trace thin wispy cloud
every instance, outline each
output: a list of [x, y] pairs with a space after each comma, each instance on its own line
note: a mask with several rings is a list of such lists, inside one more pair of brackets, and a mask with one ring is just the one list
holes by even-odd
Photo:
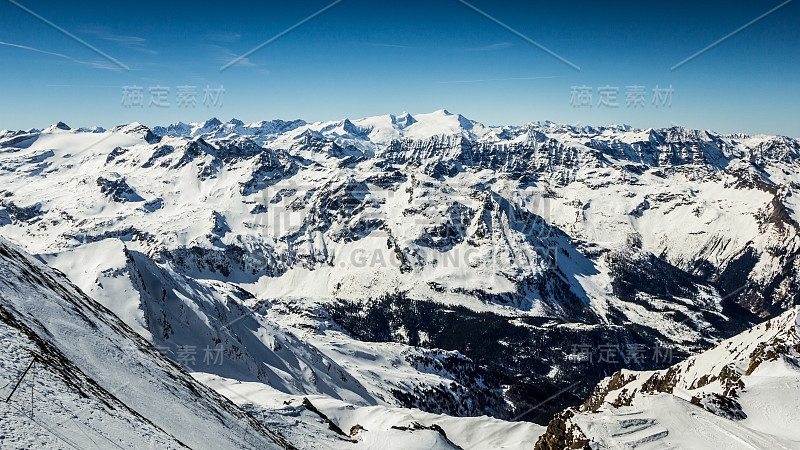
[[362, 44], [375, 47], [393, 48], [406, 49], [413, 49], [416, 47], [406, 45], [390, 43], [363, 42]]
[[532, 80], [548, 79], [559, 78], [559, 76], [538, 76], [536, 77], [521, 77], [499, 78], [479, 79], [469, 80], [465, 80], [443, 81], [437, 82], [440, 84], [456, 84], [477, 83], [492, 82], [509, 81]]
[[219, 32], [217, 33], [211, 33], [206, 35], [207, 39], [214, 42], [227, 43], [233, 43], [239, 41], [241, 38], [241, 34], [236, 32]]
[[498, 43], [495, 43], [488, 45], [478, 47], [463, 49], [460, 51], [471, 52], [477, 52], [494, 51], [504, 49], [514, 45], [510, 42], [502, 42]]
[[153, 55], [158, 54], [158, 51], [152, 49], [147, 47], [147, 39], [141, 37], [129, 35], [121, 35], [113, 33], [101, 28], [95, 28], [93, 29], [85, 30], [86, 33], [93, 35], [100, 39], [114, 43], [125, 48]]
[[107, 85], [85, 84], [84, 85], [78, 84], [47, 84], [46, 87], [58, 87], [81, 88], [111, 88], [118, 89], [121, 87], [118, 85]]
[[220, 63], [226, 63], [233, 60], [237, 60], [234, 66], [253, 69], [257, 72], [265, 75], [269, 75], [269, 70], [263, 67], [263, 65], [252, 62], [248, 57], [241, 58], [235, 53], [226, 47], [213, 44], [208, 46], [215, 56], [215, 62]]
[[24, 45], [0, 41], [0, 45], [22, 49], [42, 54], [59, 57], [75, 63], [88, 66], [93, 68], [111, 70], [119, 70], [118, 68], [101, 61], [85, 61], [79, 60], [70, 56], [55, 52], [47, 51]]
[[[216, 55], [215, 60], [226, 62], [238, 57], [234, 52], [227, 48], [219, 45], [211, 45], [209, 46]], [[245, 57], [237, 61], [234, 65], [241, 67], [258, 67], [259, 65], [251, 61]]]

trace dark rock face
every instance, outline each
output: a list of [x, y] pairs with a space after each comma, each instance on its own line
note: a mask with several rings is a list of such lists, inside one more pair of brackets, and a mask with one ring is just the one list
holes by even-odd
[[144, 201], [127, 183], [124, 178], [120, 178], [112, 180], [102, 177], [98, 177], [95, 183], [99, 186], [102, 193], [115, 202], [137, 202]]
[[34, 140], [38, 138], [38, 133], [23, 133], [19, 135], [5, 136], [0, 142], [0, 148], [15, 147], [30, 140]]
[[141, 167], [146, 168], [152, 167], [156, 163], [158, 159], [162, 158], [174, 152], [176, 150], [171, 146], [166, 145], [162, 146], [156, 147], [151, 156]]
[[248, 195], [259, 192], [268, 187], [274, 184], [278, 181], [296, 174], [302, 165], [296, 160], [283, 152], [275, 152], [268, 150], [262, 149], [254, 157], [250, 159], [252, 166], [250, 178], [240, 184], [240, 192], [244, 195]]
[[0, 200], [0, 204], [4, 208], [0, 210], [0, 221], [4, 220], [8, 224], [16, 222], [32, 222], [38, 219], [43, 213], [41, 204], [39, 203], [23, 207], [17, 206], [13, 201], [7, 200]]
[[125, 160], [117, 159], [121, 156], [125, 154], [128, 150], [124, 148], [120, 147], [115, 147], [109, 154], [106, 160], [106, 164], [108, 164], [115, 160], [122, 162]]
[[404, 358], [419, 371], [439, 374], [446, 373], [453, 380], [448, 384], [441, 384], [437, 386], [416, 385], [410, 390], [393, 389], [391, 394], [405, 407], [416, 408], [431, 412], [459, 416], [474, 416], [490, 414], [496, 417], [508, 418], [509, 412], [498, 379], [495, 374], [474, 363], [472, 360], [461, 355], [435, 349], [428, 351], [421, 356], [414, 354], [406, 354]]
[[611, 272], [613, 277], [612, 284], [614, 295], [625, 301], [636, 301], [637, 294], [641, 292], [657, 297], [667, 298], [675, 296], [692, 298], [698, 296], [698, 283], [702, 285], [703, 281], [690, 275], [653, 255], [636, 252], [613, 252], [606, 255], [606, 260], [611, 268]]
[[[482, 411], [501, 418], [514, 417], [577, 381], [578, 385], [525, 419], [546, 423], [553, 412], [579, 402], [589, 392], [588, 387], [620, 368], [647, 370], [663, 368], [687, 355], [681, 350], [653, 345], [663, 338], [657, 331], [629, 323], [626, 327], [597, 323], [576, 330], [560, 322], [542, 318], [521, 318], [505, 317], [490, 313], [477, 313], [463, 307], [443, 307], [437, 303], [410, 300], [401, 293], [372, 301], [365, 304], [340, 301], [325, 307], [332, 319], [359, 340], [381, 342], [398, 342], [409, 345], [456, 351], [470, 359], [447, 358], [438, 362], [452, 373], [459, 374], [455, 381], [464, 386], [458, 397], [463, 399], [482, 398], [482, 402], [472, 403], [475, 415]], [[464, 408], [443, 390], [395, 394], [403, 404], [435, 411], [464, 414]], [[501, 386], [507, 386], [505, 396], [516, 406], [512, 409], [499, 407], [491, 393]], [[479, 385], [489, 386], [490, 392], [485, 392]], [[467, 380], [481, 381], [477, 386]], [[558, 376], [547, 377], [555, 370]]]
[[442, 215], [446, 218], [442, 224], [428, 228], [424, 232], [416, 241], [417, 244], [442, 251], [447, 251], [451, 249], [456, 245], [464, 241], [471, 219], [474, 215], [474, 211], [462, 204], [454, 201], [451, 205], [448, 205]]
[[570, 410], [566, 410], [560, 413], [547, 424], [547, 428], [545, 432], [536, 443], [535, 450], [554, 450], [575, 449], [590, 450], [589, 439], [576, 427], [567, 421], [575, 415]]

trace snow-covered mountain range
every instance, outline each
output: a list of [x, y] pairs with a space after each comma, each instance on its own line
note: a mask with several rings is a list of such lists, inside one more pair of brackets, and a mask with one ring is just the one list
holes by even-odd
[[[660, 370], [792, 308], [798, 302], [798, 212], [800, 142], [786, 137], [729, 135], [678, 128], [639, 130], [628, 127], [575, 127], [543, 122], [516, 127], [484, 125], [444, 111], [314, 123], [299, 121], [179, 123], [152, 129], [138, 123], [116, 127], [73, 130], [61, 122], [41, 131], [0, 131], [0, 235], [57, 270], [185, 370], [252, 413], [272, 415], [304, 399], [336, 422], [371, 428], [344, 411], [371, 411], [388, 433], [426, 432], [440, 445], [476, 445], [462, 417], [483, 415], [548, 423], [553, 413], [583, 401], [599, 380], [620, 370]], [[545, 428], [486, 418], [481, 424], [499, 431], [482, 445], [533, 445]], [[341, 438], [374, 443], [388, 435], [364, 432]], [[288, 440], [304, 440], [302, 432], [283, 431]], [[430, 431], [435, 422], [445, 434]]]

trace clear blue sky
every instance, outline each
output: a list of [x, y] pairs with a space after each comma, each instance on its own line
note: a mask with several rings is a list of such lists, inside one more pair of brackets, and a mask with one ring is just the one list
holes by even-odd
[[[790, 3], [672, 72], [672, 66], [781, 3], [775, 0], [759, 2], [704, 2], [679, 0], [668, 2], [513, 2], [474, 0], [469, 2], [581, 68], [579, 72], [455, 0], [384, 2], [345, 0], [252, 55], [245, 62], [221, 72], [219, 67], [329, 4], [333, 0], [239, 2], [51, 1], [15, 0], [129, 67], [128, 72], [5, 0], [0, 0], [0, 129], [42, 128], [60, 119], [72, 126], [109, 126], [136, 121], [151, 125], [204, 120], [214, 115], [224, 120], [236, 117], [246, 122], [276, 118], [314, 121], [402, 112], [426, 112], [444, 108], [487, 124], [519, 124], [539, 120], [594, 125], [626, 123], [640, 128], [678, 126], [719, 131], [776, 134], [800, 137], [800, 0]], [[122, 105], [123, 86], [142, 86], [145, 106], [128, 108]], [[169, 108], [148, 107], [150, 86], [170, 87]], [[177, 89], [184, 86], [197, 86], [197, 107], [177, 108]], [[645, 107], [626, 108], [626, 85], [645, 86]], [[592, 107], [576, 107], [571, 94], [572, 85], [592, 88]], [[651, 104], [655, 86], [674, 89], [671, 108]], [[203, 89], [225, 87], [222, 107], [205, 107]], [[598, 106], [602, 86], [618, 87], [617, 108]]]

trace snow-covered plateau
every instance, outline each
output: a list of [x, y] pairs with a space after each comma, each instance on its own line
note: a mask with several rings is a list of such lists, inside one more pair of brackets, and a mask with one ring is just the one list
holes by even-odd
[[433, 113], [392, 115], [314, 123], [291, 121], [177, 123], [164, 127], [134, 123], [113, 128], [72, 129], [62, 122], [42, 130], [0, 131], [0, 336], [7, 351], [0, 354], [0, 448], [172, 448], [720, 448], [800, 448], [800, 373], [796, 305], [800, 304], [799, 250], [800, 141], [782, 136], [727, 135], [679, 128], [638, 130], [627, 126], [579, 127], [540, 122], [519, 126], [487, 126], [441, 109]]

